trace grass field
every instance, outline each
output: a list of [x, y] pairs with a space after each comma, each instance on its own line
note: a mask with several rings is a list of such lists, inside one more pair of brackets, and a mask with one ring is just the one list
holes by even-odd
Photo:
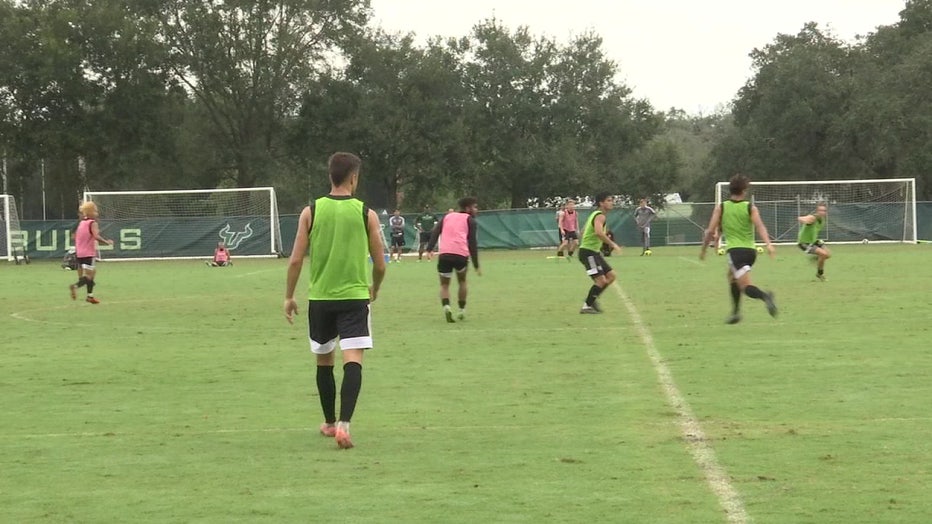
[[281, 312], [285, 260], [238, 260], [233, 268], [211, 269], [196, 261], [99, 264], [97, 306], [69, 300], [66, 286], [75, 279], [53, 262], [0, 266], [2, 349], [0, 356], [0, 522], [436, 522], [825, 523], [928, 522], [932, 517], [932, 321], [932, 246], [835, 246], [826, 284], [814, 280], [814, 267], [795, 247], [780, 247], [776, 262], [762, 257], [753, 271], [756, 284], [775, 291], [781, 315], [771, 320], [760, 302], [744, 299], [744, 322], [726, 327], [729, 299], [721, 256], [699, 263], [697, 248], [657, 248], [649, 259], [633, 248], [611, 259], [621, 284], [603, 294], [604, 315], [577, 314], [589, 284], [579, 263], [545, 259], [545, 252], [483, 252], [483, 277], [472, 276], [468, 320], [448, 326], [440, 312], [434, 265], [410, 259], [390, 266], [382, 293], [373, 307], [376, 348], [367, 355], [362, 392], [353, 423], [354, 450], [342, 451], [316, 432], [321, 419], [305, 325], [288, 326]]

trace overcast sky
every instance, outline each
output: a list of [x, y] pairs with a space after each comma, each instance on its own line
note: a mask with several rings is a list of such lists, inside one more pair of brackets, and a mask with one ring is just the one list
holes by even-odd
[[391, 32], [412, 32], [422, 39], [435, 35], [466, 36], [477, 22], [493, 17], [509, 28], [527, 26], [534, 35], [546, 36], [563, 44], [586, 30], [593, 30], [604, 39], [603, 49], [619, 66], [622, 81], [640, 98], [646, 98], [659, 110], [677, 107], [693, 114], [709, 114], [730, 101], [751, 75], [749, 53], [770, 43], [778, 33], [796, 34], [806, 22], [812, 21], [846, 41], [854, 42], [856, 36], [873, 32], [877, 26], [895, 24], [906, 0], [371, 0], [376, 24]]

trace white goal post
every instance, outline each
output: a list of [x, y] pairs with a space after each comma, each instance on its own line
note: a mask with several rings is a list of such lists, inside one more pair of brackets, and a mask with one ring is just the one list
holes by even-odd
[[0, 258], [10, 261], [17, 261], [21, 258], [26, 258], [25, 247], [20, 222], [20, 218], [15, 199], [12, 195], [0, 194]]
[[242, 257], [282, 257], [282, 245], [277, 200], [274, 188], [270, 187], [251, 188], [144, 191], [85, 191], [84, 201], [92, 201], [98, 206], [101, 235], [114, 241], [114, 246], [99, 245], [100, 258], [113, 260], [192, 259], [211, 258], [219, 241], [225, 243], [234, 259]]
[[[820, 235], [826, 241], [834, 243], [886, 242], [917, 243], [916, 183], [914, 178], [813, 181], [764, 181], [751, 183], [750, 198], [757, 207], [774, 243], [796, 243], [799, 230], [798, 217], [813, 212], [818, 202], [828, 205], [828, 220]], [[729, 182], [718, 182], [716, 186], [716, 205], [729, 198]]]

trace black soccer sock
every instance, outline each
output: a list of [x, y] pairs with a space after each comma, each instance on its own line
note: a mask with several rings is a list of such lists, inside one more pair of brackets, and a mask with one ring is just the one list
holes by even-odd
[[757, 287], [753, 285], [750, 285], [745, 288], [745, 294], [752, 298], [759, 299], [764, 299], [765, 293]]
[[739, 310], [739, 307], [741, 295], [741, 291], [739, 286], [737, 282], [731, 282], [730, 286], [733, 303], [733, 313], [737, 314]]
[[361, 387], [362, 376], [361, 369], [361, 364], [354, 362], [349, 362], [343, 365], [344, 375], [341, 390], [340, 422], [350, 422], [353, 415]]
[[466, 305], [466, 301], [464, 300], [459, 300], [458, 303], [459, 309], [465, 309]]
[[595, 301], [604, 289], [594, 284], [590, 289], [585, 302], [586, 305], [591, 307]]
[[82, 276], [83, 277], [80, 277], [76, 285], [76, 287], [83, 287], [87, 282], [87, 281], [86, 277]]
[[336, 422], [335, 409], [335, 404], [336, 390], [334, 374], [334, 367], [332, 366], [317, 366], [316, 380], [320, 402], [326, 423], [332, 424]]
[[447, 307], [450, 305], [450, 299], [448, 298], [441, 298], [442, 306]]
[[93, 279], [86, 279], [87, 291], [87, 295], [92, 295], [94, 290], [95, 282]]
[[818, 268], [817, 273], [817, 275], [822, 276], [824, 273], [824, 269], [822, 268]]
[[557, 251], [557, 255], [558, 257], [562, 257], [563, 255], [563, 251], [561, 250], [562, 251]]
[[571, 249], [568, 253], [569, 256], [572, 257], [574, 253], [573, 249], [572, 251]]

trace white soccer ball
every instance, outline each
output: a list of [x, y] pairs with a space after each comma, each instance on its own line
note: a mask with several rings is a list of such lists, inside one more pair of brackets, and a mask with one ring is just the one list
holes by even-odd
[[869, 242], [870, 241], [866, 238], [862, 240], [862, 244], [868, 244]]

